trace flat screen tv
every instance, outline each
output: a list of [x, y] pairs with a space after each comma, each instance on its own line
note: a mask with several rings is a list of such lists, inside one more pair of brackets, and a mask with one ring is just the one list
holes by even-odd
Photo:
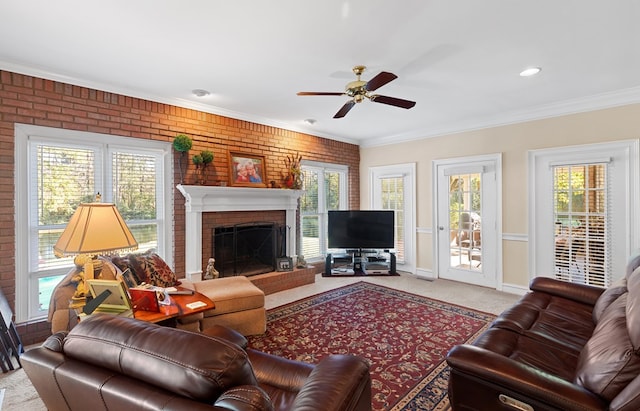
[[336, 210], [328, 212], [328, 248], [333, 249], [391, 249], [395, 247], [394, 242], [394, 211], [390, 210], [379, 210], [339, 211]]

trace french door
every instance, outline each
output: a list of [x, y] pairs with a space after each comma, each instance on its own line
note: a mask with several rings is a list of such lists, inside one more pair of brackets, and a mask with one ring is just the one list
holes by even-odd
[[500, 155], [434, 161], [434, 187], [435, 217], [434, 244], [436, 260], [437, 277], [488, 287], [496, 287], [500, 260], [499, 224], [500, 208], [499, 184], [501, 160]]

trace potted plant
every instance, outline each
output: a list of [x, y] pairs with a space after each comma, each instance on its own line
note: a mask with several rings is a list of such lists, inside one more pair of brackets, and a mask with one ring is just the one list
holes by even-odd
[[183, 184], [184, 180], [184, 174], [185, 170], [183, 170], [182, 159], [191, 148], [193, 143], [192, 139], [188, 136], [184, 134], [179, 134], [174, 138], [173, 143], [173, 147], [176, 151], [180, 153], [178, 159], [180, 174], [180, 184]]
[[196, 173], [199, 174], [198, 183], [201, 184], [205, 184], [206, 180], [206, 167], [214, 160], [214, 155], [211, 151], [207, 150], [203, 150], [198, 154], [193, 156], [192, 159], [193, 162], [196, 167]]

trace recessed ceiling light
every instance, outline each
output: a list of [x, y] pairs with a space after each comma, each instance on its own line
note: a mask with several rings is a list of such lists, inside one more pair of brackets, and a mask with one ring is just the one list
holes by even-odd
[[314, 125], [317, 121], [316, 119], [308, 118], [310, 119], [305, 119], [304, 122], [309, 125]]
[[538, 74], [541, 70], [541, 68], [539, 67], [532, 67], [526, 69], [521, 72], [520, 71], [520, 76], [525, 77], [533, 76], [534, 75]]
[[195, 89], [191, 91], [195, 96], [200, 97], [205, 97], [211, 94], [210, 93], [210, 92], [206, 90], [200, 89]]

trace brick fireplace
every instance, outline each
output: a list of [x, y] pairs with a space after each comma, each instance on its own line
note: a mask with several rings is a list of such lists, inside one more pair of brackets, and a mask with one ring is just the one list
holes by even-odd
[[185, 198], [185, 276], [188, 281], [200, 281], [205, 264], [211, 253], [211, 229], [217, 225], [224, 225], [262, 221], [272, 221], [290, 228], [286, 230], [286, 256], [297, 255], [295, 236], [297, 220], [296, 216], [298, 199], [303, 192], [299, 190], [259, 188], [204, 186], [178, 185], [178, 189]]
[[[267, 272], [276, 271], [276, 258], [284, 256], [283, 228], [281, 223], [265, 219], [256, 219], [246, 222], [230, 224], [225, 221], [210, 228], [207, 220], [210, 215], [224, 215], [228, 213], [203, 213], [203, 268], [209, 256], [215, 257], [215, 267], [221, 277], [240, 275], [250, 276]], [[213, 243], [211, 247], [207, 247], [206, 240], [212, 237]], [[211, 232], [210, 237], [205, 234]], [[245, 211], [239, 214], [247, 214]], [[204, 255], [209, 250], [209, 254]]]

